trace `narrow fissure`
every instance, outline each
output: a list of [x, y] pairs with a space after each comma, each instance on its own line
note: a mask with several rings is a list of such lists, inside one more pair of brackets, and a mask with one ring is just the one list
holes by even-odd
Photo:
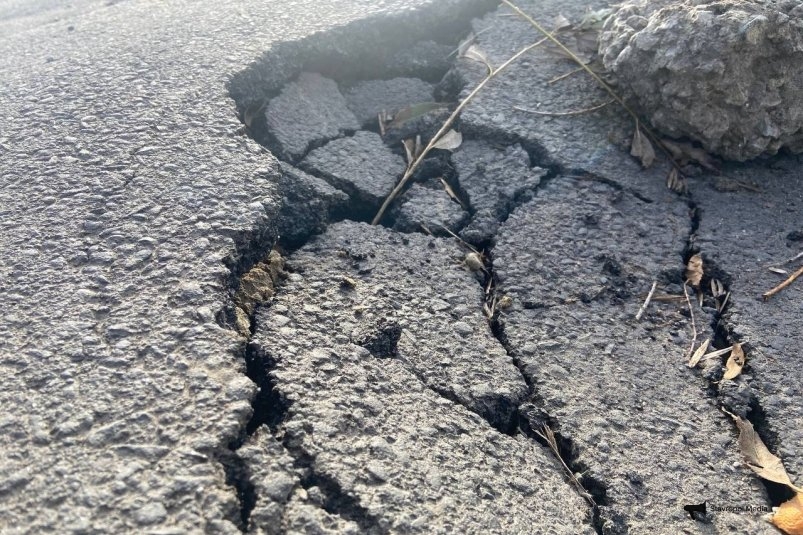
[[[560, 434], [560, 423], [544, 409], [538, 398], [537, 390], [522, 361], [517, 357], [516, 352], [507, 336], [501, 311], [493, 309], [499, 286], [492, 259], [488, 256], [485, 263], [486, 277], [483, 287], [493, 289], [486, 296], [486, 304], [492, 312], [488, 320], [491, 331], [520, 373], [528, 388], [527, 401], [515, 410], [514, 426], [509, 434], [520, 434], [550, 450], [551, 447], [541, 432], [545, 425], [554, 432], [560, 458], [573, 474], [584, 474], [588, 468], [579, 458], [578, 449], [570, 439]], [[600, 506], [608, 506], [607, 489], [605, 483], [595, 478], [587, 476], [577, 480], [587, 494], [592, 497], [590, 516], [591, 525], [598, 534], [602, 534], [602, 521], [600, 517]], [[564, 478], [569, 477], [564, 473]]]
[[[732, 303], [731, 288], [733, 279], [731, 275], [718, 266], [712, 259], [705, 256], [696, 243], [696, 235], [702, 223], [702, 212], [688, 193], [690, 228], [686, 246], [682, 254], [683, 263], [680, 272], [680, 280], [684, 280], [684, 272], [692, 255], [702, 254], [704, 263], [704, 274], [700, 286], [705, 304], [711, 308], [708, 336], [711, 342], [711, 350], [725, 348], [740, 342], [740, 338], [726, 322], [725, 317]], [[746, 406], [733, 405], [730, 398], [723, 392], [721, 382], [728, 356], [726, 353], [718, 361], [719, 366], [707, 369], [700, 373], [706, 384], [706, 392], [720, 408], [741, 416], [751, 423], [762, 441], [773, 454], [779, 449], [779, 437], [772, 429], [765, 412], [753, 392], [749, 392], [749, 400]], [[766, 492], [769, 503], [773, 508], [794, 497], [795, 493], [789, 487], [760, 478], [758, 478]], [[713, 279], [721, 283], [728, 298], [723, 306], [717, 306], [718, 301], [710, 289]], [[741, 375], [751, 374], [749, 359]], [[700, 341], [705, 340], [705, 331], [700, 335]], [[734, 425], [734, 431], [738, 434], [738, 430]], [[741, 381], [741, 376], [735, 380]], [[749, 345], [747, 351], [749, 357]]]

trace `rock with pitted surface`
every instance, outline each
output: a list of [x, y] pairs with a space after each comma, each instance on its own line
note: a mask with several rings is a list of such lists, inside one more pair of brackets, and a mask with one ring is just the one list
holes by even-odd
[[670, 137], [688, 137], [701, 143], [707, 151], [732, 160], [743, 161], [763, 155], [774, 155], [783, 147], [795, 153], [803, 151], [803, 101], [799, 98], [803, 85], [803, 5], [793, 0], [708, 0], [658, 1], [632, 0], [624, 3], [607, 21], [600, 36], [600, 54], [606, 67], [616, 78], [619, 92], [651, 121], [657, 130]]

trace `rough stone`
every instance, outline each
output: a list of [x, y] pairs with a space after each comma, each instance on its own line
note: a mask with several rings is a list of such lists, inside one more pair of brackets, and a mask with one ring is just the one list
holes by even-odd
[[435, 235], [448, 235], [443, 226], [456, 233], [464, 226], [469, 217], [469, 213], [447, 195], [442, 186], [438, 189], [415, 184], [401, 197], [399, 207], [393, 211], [394, 224], [393, 228], [402, 232], [420, 232], [424, 226]]
[[297, 80], [286, 85], [280, 94], [269, 102], [265, 111], [265, 116], [268, 130], [275, 145], [276, 154], [283, 159], [293, 162], [302, 157], [310, 147], [341, 136], [348, 131], [360, 129], [360, 123], [346, 105], [346, 101], [335, 82], [316, 73], [302, 73]]
[[358, 82], [345, 92], [345, 97], [349, 108], [364, 127], [371, 126], [376, 128], [379, 113], [385, 110], [388, 114], [393, 115], [398, 111], [413, 105], [433, 101], [433, 86], [429, 83], [416, 78], [394, 78], [387, 80], [371, 80]]
[[308, 174], [282, 161], [280, 167], [279, 190], [281, 194], [281, 207], [277, 224], [280, 238], [284, 244], [297, 245], [304, 241], [308, 236], [322, 232], [329, 221], [346, 210], [349, 199], [347, 194], [333, 187], [322, 179]]
[[659, 1], [631, 0], [621, 5], [607, 21], [600, 37], [600, 52], [605, 66], [617, 79], [619, 91], [647, 117], [655, 128], [672, 137], [688, 137], [697, 141], [708, 151], [728, 159], [742, 161], [762, 155], [773, 155], [784, 147], [796, 152], [803, 151], [803, 108], [799, 96], [803, 88], [803, 9], [798, 2], [787, 0], [705, 0]]
[[[582, 480], [592, 489], [600, 482], [605, 492], [597, 487], [602, 529], [606, 533], [644, 533], [649, 532], [682, 533], [691, 522], [682, 505], [707, 501], [710, 507], [738, 503], [766, 503], [767, 498], [751, 471], [742, 465], [732, 424], [686, 365], [688, 319], [682, 315], [682, 306], [654, 304], [640, 323], [634, 319], [653, 280], [676, 293], [689, 219], [682, 201], [647, 202], [607, 184], [557, 177], [540, 190], [538, 197], [515, 210], [501, 227], [492, 256], [499, 289], [513, 300], [500, 319], [509, 344], [531, 382], [539, 400], [536, 411], [521, 410], [536, 431], [543, 421], [542, 410], [553, 419], [556, 432], [571, 442]], [[721, 532], [772, 533], [774, 529], [758, 516], [709, 509], [707, 521]]]
[[383, 142], [378, 134], [367, 131], [358, 131], [354, 136], [338, 139], [310, 152], [299, 165], [303, 169], [324, 179], [334, 186], [346, 192], [356, 201], [366, 204], [370, 207], [377, 207], [391, 191], [403, 173], [406, 166], [402, 157], [392, 152]]
[[470, 223], [460, 232], [461, 237], [469, 243], [482, 244], [489, 242], [495, 235], [500, 221], [504, 219], [516, 203], [525, 201], [534, 191], [547, 171], [530, 165], [530, 159], [526, 151], [518, 144], [501, 148], [493, 145], [486, 141], [468, 140], [453, 154], [452, 161], [457, 172], [460, 186], [467, 197], [472, 215]]

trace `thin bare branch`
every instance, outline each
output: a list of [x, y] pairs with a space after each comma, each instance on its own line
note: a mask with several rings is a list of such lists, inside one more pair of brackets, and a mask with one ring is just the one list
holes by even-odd
[[652, 284], [651, 288], [643, 304], [637, 313], [635, 317], [636, 321], [640, 321], [649, 304], [652, 299], [658, 283], [656, 279]]
[[781, 283], [769, 291], [763, 294], [764, 301], [768, 299], [782, 290], [788, 286], [803, 274], [803, 266]]
[[547, 41], [550, 35], [536, 42], [523, 48], [490, 73], [462, 100], [433, 137], [416, 160], [408, 168], [400, 180], [385, 200], [372, 221], [372, 225], [378, 224], [391, 204], [412, 177], [415, 171], [441, 137], [447, 132], [455, 120], [463, 110], [486, 85], [490, 81], [526, 53]]

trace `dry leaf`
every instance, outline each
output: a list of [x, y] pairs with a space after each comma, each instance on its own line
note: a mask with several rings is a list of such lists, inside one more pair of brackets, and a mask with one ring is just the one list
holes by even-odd
[[440, 180], [446, 192], [450, 199], [458, 203], [461, 207], [466, 208], [461, 200], [458, 196], [453, 189], [445, 179], [441, 177]]
[[408, 121], [422, 116], [433, 111], [446, 108], [448, 104], [435, 102], [424, 102], [413, 105], [398, 112], [394, 117], [392, 122], [385, 127], [390, 128], [398, 127]]
[[751, 423], [733, 414], [728, 413], [734, 420], [740, 432], [738, 442], [740, 451], [748, 467], [760, 477], [764, 479], [785, 485], [797, 492], [803, 492], [793, 485], [782, 463], [781, 459], [771, 453], [764, 444]]
[[780, 268], [773, 267], [769, 267], [768, 270], [774, 273], [781, 275], [788, 275], [789, 273], [788, 271]]
[[716, 279], [712, 279], [710, 285], [712, 294], [714, 298], [718, 298], [725, 294], [725, 290], [724, 286], [720, 280]]
[[411, 138], [402, 141], [405, 151], [408, 169], [411, 164], [412, 164], [414, 160], [415, 144], [415, 140]]
[[686, 280], [692, 287], [699, 288], [704, 273], [703, 268], [703, 262], [700, 254], [694, 254], [689, 260], [687, 265], [685, 274]]
[[553, 31], [557, 31], [563, 29], [571, 27], [572, 23], [563, 14], [559, 14], [555, 17], [554, 22]]
[[740, 343], [735, 343], [732, 348], [731, 353], [726, 363], [726, 370], [722, 380], [731, 380], [739, 376], [746, 361], [746, 357]]
[[671, 190], [677, 193], [681, 194], [685, 194], [688, 190], [688, 186], [684, 177], [682, 177], [676, 168], [672, 167], [667, 177], [667, 187]]
[[710, 344], [710, 340], [706, 339], [701, 345], [694, 353], [687, 364], [691, 368], [695, 368], [703, 356], [706, 352]]
[[799, 493], [791, 499], [780, 505], [770, 519], [771, 523], [788, 535], [803, 535], [803, 494]]
[[643, 167], [647, 168], [651, 166], [655, 159], [655, 153], [651, 143], [641, 131], [637, 122], [631, 148], [630, 154], [639, 159]]
[[434, 149], [439, 149], [451, 151], [457, 149], [462, 143], [462, 134], [452, 129], [443, 134], [432, 147]]
[[461, 56], [484, 64], [489, 71], [493, 71], [493, 68], [489, 61], [483, 52], [474, 44], [470, 45]]

